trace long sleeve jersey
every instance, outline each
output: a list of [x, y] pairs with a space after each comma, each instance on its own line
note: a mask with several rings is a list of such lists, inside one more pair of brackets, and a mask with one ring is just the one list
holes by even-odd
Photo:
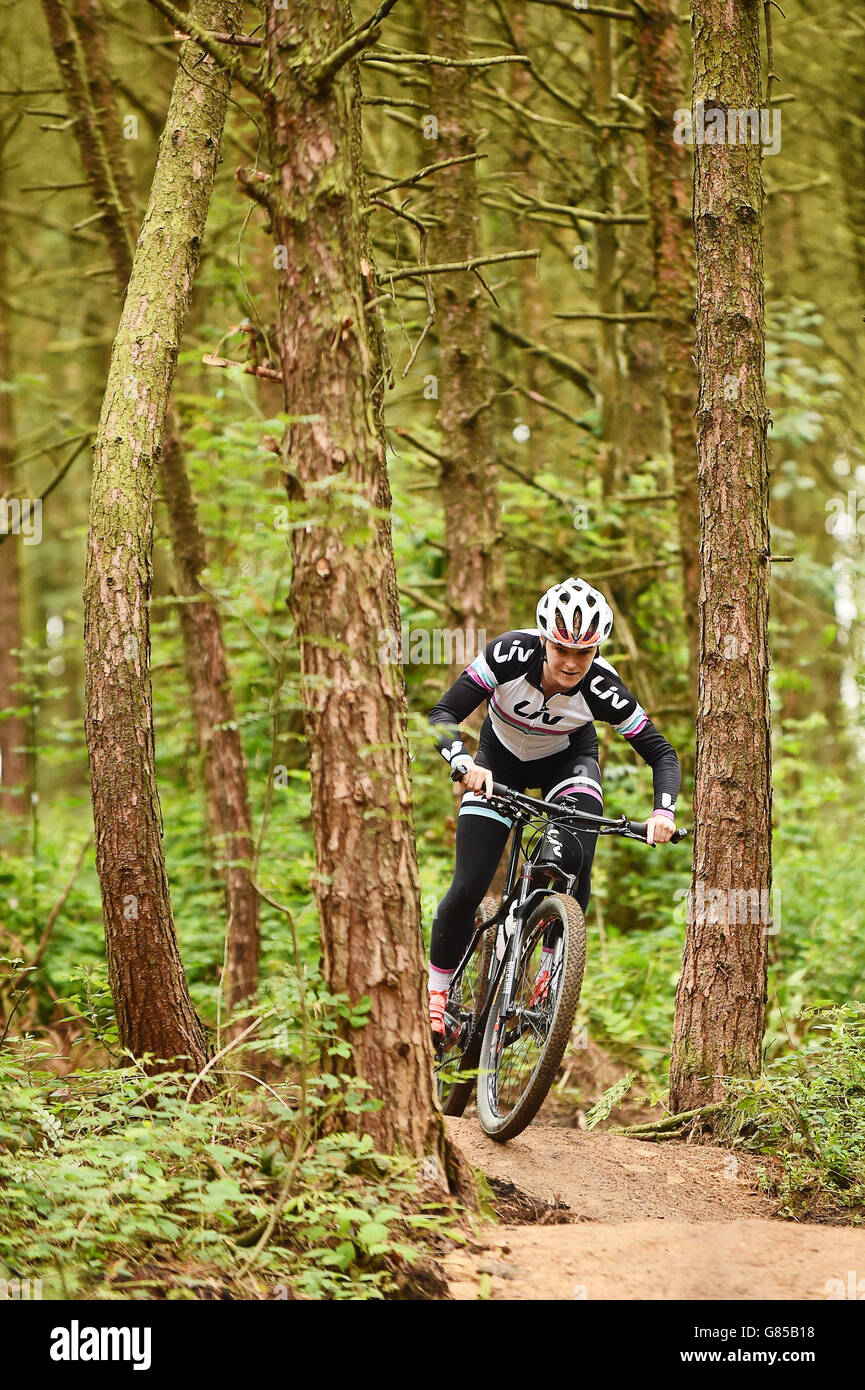
[[654, 809], [672, 816], [680, 786], [680, 767], [677, 755], [608, 661], [597, 654], [587, 672], [571, 690], [550, 696], [544, 694], [541, 678], [544, 657], [541, 635], [537, 629], [509, 630], [488, 643], [429, 713], [428, 720], [439, 751], [449, 764], [467, 754], [458, 726], [486, 699], [492, 731], [505, 748], [522, 761], [531, 762], [565, 750], [587, 723], [598, 720], [611, 724], [653, 769]]

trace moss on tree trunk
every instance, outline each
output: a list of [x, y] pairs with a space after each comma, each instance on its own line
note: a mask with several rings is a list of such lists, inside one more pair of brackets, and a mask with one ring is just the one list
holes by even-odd
[[[96, 859], [103, 904], [109, 973], [122, 1045], [138, 1057], [147, 1051], [162, 1059], [184, 1054], [199, 1069], [208, 1055], [204, 1031], [189, 997], [174, 929], [162, 839], [162, 821], [155, 772], [149, 625], [154, 494], [173, 376], [217, 165], [229, 80], [192, 42], [183, 44], [166, 124], [160, 144], [148, 208], [140, 232], [112, 356], [95, 445], [85, 586], [85, 717], [96, 833]], [[236, 20], [236, 6], [228, 0], [199, 0], [192, 13], [204, 27], [222, 29]]]
[[[691, 910], [677, 995], [671, 1077], [671, 1107], [678, 1111], [721, 1099], [724, 1076], [759, 1074], [766, 998], [768, 893], [771, 885], [771, 806], [768, 619], [770, 578], [765, 386], [764, 375], [763, 184], [758, 144], [695, 143], [694, 223], [698, 279], [697, 316], [699, 395], [697, 414], [698, 474], [702, 529], [699, 686]], [[693, 11], [694, 101], [723, 112], [760, 107], [760, 3], [756, 0], [695, 0]], [[763, 920], [752, 921], [755, 911], [750, 894], [756, 894]]]
[[[172, 546], [177, 590], [184, 601], [178, 606], [185, 667], [203, 773], [209, 831], [214, 854], [225, 861], [226, 903], [229, 932], [226, 999], [230, 1007], [254, 992], [258, 977], [259, 941], [259, 902], [249, 869], [253, 848], [245, 756], [237, 723], [219, 616], [215, 605], [199, 580], [206, 565], [205, 544], [186, 468], [177, 413], [170, 405], [161, 463], [161, 481]], [[84, 170], [102, 215], [98, 225], [105, 236], [120, 293], [126, 288], [139, 224], [134, 210], [133, 179], [125, 152], [101, 15], [96, 0], [42, 0], [51, 41], [62, 79]], [[225, 17], [231, 24], [240, 20], [237, 7], [225, 6]]]

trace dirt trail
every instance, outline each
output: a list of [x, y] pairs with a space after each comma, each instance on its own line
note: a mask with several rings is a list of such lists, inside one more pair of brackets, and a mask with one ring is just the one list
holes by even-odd
[[865, 1276], [865, 1230], [772, 1220], [772, 1205], [755, 1191], [755, 1161], [718, 1148], [668, 1141], [653, 1143], [536, 1124], [507, 1145], [497, 1145], [483, 1134], [474, 1118], [447, 1122], [468, 1161], [491, 1177], [511, 1181], [526, 1194], [549, 1202], [560, 1199], [571, 1208], [569, 1224], [500, 1226], [480, 1237], [476, 1248], [452, 1253], [445, 1262], [451, 1293], [457, 1299], [531, 1300], [536, 1299], [825, 1299], [835, 1279], [847, 1288], [849, 1270]]

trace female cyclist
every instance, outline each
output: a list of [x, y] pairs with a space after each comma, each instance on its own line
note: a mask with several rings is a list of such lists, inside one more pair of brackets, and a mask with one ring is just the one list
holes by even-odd
[[[463, 794], [457, 821], [455, 869], [451, 885], [438, 907], [432, 924], [428, 1006], [433, 1035], [443, 1035], [448, 985], [467, 945], [477, 909], [494, 876], [513, 822], [487, 805], [494, 780], [520, 792], [538, 788], [545, 800], [570, 796], [579, 808], [597, 815], [604, 813], [595, 719], [609, 723], [630, 742], [653, 770], [654, 809], [648, 823], [648, 844], [667, 842], [675, 831], [674, 808], [680, 785], [680, 765], [676, 754], [620, 678], [616, 669], [599, 655], [600, 643], [610, 636], [614, 615], [602, 594], [580, 579], [571, 577], [549, 589], [538, 602], [535, 629], [511, 630], [492, 640], [428, 714], [438, 749], [453, 770], [462, 771]], [[589, 902], [591, 865], [597, 836], [590, 831], [573, 831], [583, 850], [576, 895], [584, 913]], [[489, 708], [480, 732], [477, 757], [474, 761], [460, 738], [459, 724], [486, 699]]]

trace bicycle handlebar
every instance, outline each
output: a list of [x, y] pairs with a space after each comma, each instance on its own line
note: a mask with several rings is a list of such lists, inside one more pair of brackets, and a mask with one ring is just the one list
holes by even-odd
[[[626, 838], [634, 838], [647, 842], [647, 822], [631, 822], [623, 815], [618, 819], [593, 815], [571, 805], [568, 798], [564, 797], [555, 803], [516, 792], [504, 784], [492, 782], [493, 794], [491, 801], [497, 799], [508, 806], [535, 814], [540, 811], [561, 817], [565, 815], [573, 819], [579, 819], [587, 824], [587, 828], [597, 827], [599, 833], [618, 834]], [[688, 831], [684, 828], [677, 828], [668, 843], [678, 843], [688, 837]], [[464, 774], [456, 769], [451, 774], [451, 779], [456, 782], [462, 782]]]

